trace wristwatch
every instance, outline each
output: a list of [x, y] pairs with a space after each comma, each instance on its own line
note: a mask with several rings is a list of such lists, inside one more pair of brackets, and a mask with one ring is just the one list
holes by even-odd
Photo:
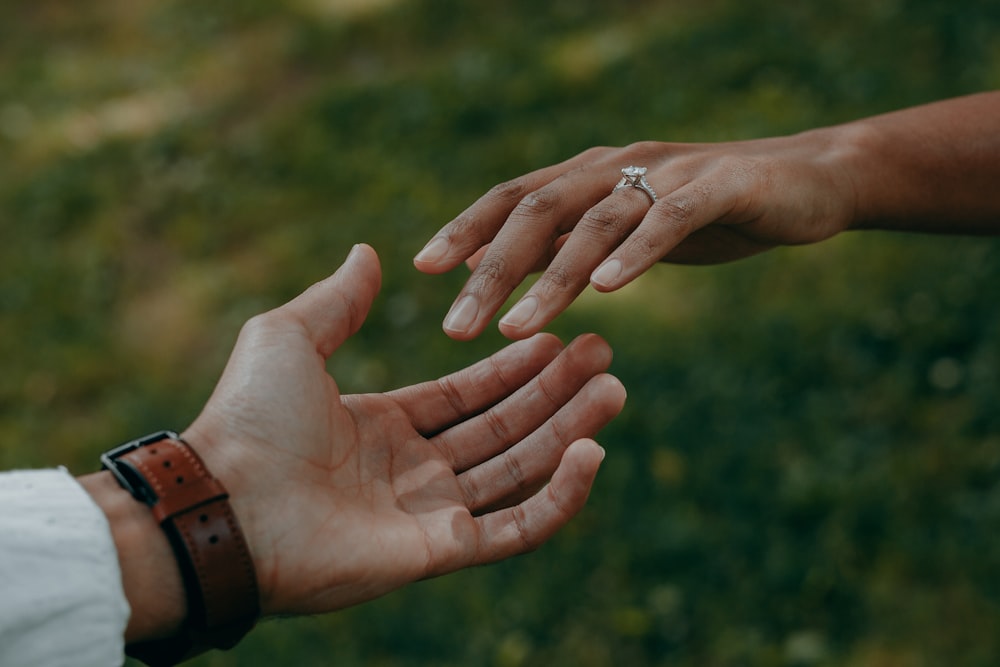
[[134, 498], [150, 507], [154, 517], [166, 533], [178, 562], [188, 602], [188, 616], [180, 633], [174, 637], [131, 644], [125, 652], [153, 667], [172, 665], [212, 648], [228, 649], [236, 645], [255, 624], [260, 614], [257, 578], [249, 550], [222, 484], [212, 476], [197, 453], [175, 431], [160, 431], [123, 444], [101, 455], [101, 463]]

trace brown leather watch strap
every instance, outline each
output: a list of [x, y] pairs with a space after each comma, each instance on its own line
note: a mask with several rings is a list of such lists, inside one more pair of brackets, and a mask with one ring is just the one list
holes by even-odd
[[178, 560], [188, 600], [188, 617], [181, 636], [129, 645], [127, 653], [151, 665], [171, 665], [211, 648], [231, 648], [253, 627], [259, 615], [259, 598], [256, 575], [250, 553], [221, 483], [210, 474], [196, 452], [173, 432], [163, 432], [120, 447], [101, 458], [104, 463], [133, 495], [147, 503], [170, 540]]

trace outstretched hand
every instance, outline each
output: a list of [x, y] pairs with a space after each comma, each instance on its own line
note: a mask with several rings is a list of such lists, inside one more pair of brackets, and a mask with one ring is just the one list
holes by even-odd
[[[589, 283], [599, 292], [617, 290], [661, 260], [682, 263], [715, 263], [742, 258], [776, 246], [818, 242], [851, 227], [994, 235], [1000, 233], [1000, 198], [993, 195], [1000, 172], [1000, 91], [991, 91], [928, 104], [790, 136], [719, 144], [638, 143], [622, 148], [594, 148], [568, 160], [496, 186], [435, 235], [413, 261], [425, 273], [443, 273], [465, 262], [474, 270], [443, 322], [447, 335], [465, 340], [479, 335], [515, 288], [533, 271], [545, 272], [498, 323], [502, 334], [519, 340], [537, 332], [570, 304]], [[657, 199], [634, 187], [614, 190], [624, 167], [647, 167], [646, 178]]]
[[[418, 270], [439, 274], [465, 262], [474, 270], [444, 321], [444, 332], [456, 339], [470, 339], [479, 334], [529, 272], [545, 271], [500, 322], [501, 333], [515, 339], [533, 335], [561, 312], [589, 285], [602, 292], [617, 290], [661, 260], [683, 263], [716, 263], [741, 258], [781, 244], [800, 244], [821, 240], [839, 232], [852, 220], [854, 199], [851, 182], [831, 158], [838, 149], [820, 132], [790, 137], [721, 144], [680, 144], [644, 142], [621, 148], [593, 148], [565, 162], [536, 171], [495, 187], [437, 233], [414, 260]], [[623, 168], [633, 165], [647, 167], [646, 180], [658, 196], [655, 203], [640, 189], [629, 187], [614, 191]]]
[[326, 368], [327, 358], [361, 326], [380, 285], [379, 263], [372, 248], [357, 245], [339, 271], [287, 304], [247, 322], [212, 398], [185, 434], [228, 490], [256, 563], [264, 614], [319, 613], [371, 599], [412, 581], [504, 558], [539, 547], [583, 507], [604, 452], [591, 437], [621, 410], [626, 392], [616, 378], [603, 373], [612, 359], [608, 345], [596, 335], [582, 336], [565, 348], [548, 334], [513, 344], [485, 360], [441, 379], [382, 394], [342, 395]]

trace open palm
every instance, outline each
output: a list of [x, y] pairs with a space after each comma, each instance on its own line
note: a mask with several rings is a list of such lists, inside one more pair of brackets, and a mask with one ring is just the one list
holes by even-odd
[[342, 396], [326, 368], [326, 359], [359, 328], [380, 286], [378, 262], [372, 249], [359, 245], [339, 271], [284, 306], [251, 320], [244, 328], [223, 377], [202, 414], [186, 432], [231, 493], [233, 505], [247, 535], [261, 585], [262, 605], [266, 614], [324, 612], [371, 599], [414, 580], [508, 557], [538, 547], [582, 508], [604, 452], [590, 438], [621, 409], [625, 393], [617, 379], [603, 373], [610, 362], [610, 349], [598, 336], [584, 335], [564, 349], [555, 337], [542, 335], [511, 345], [489, 358], [444, 378], [387, 393]]

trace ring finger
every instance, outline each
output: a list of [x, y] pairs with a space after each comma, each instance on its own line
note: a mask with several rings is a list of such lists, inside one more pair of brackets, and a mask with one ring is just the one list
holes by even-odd
[[[585, 213], [540, 278], [500, 321], [499, 328], [506, 337], [517, 339], [527, 337], [538, 331], [569, 305], [587, 286], [593, 272], [640, 224], [649, 213], [657, 198], [656, 192], [644, 177], [634, 186], [615, 187], [610, 194]], [[623, 175], [630, 168], [622, 168]]]

